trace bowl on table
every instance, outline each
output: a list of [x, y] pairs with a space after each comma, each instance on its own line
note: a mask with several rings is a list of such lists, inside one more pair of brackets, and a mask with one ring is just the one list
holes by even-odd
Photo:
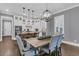
[[42, 36], [37, 38], [39, 40], [48, 39], [52, 37], [50, 36]]

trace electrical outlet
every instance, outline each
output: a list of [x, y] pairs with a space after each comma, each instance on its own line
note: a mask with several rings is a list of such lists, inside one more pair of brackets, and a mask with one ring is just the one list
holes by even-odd
[[77, 43], [77, 40], [74, 40], [75, 43]]

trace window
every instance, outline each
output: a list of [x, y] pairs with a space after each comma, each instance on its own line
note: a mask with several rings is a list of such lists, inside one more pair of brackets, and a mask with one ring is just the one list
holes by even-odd
[[64, 15], [59, 15], [61, 16], [56, 16], [54, 19], [54, 32], [56, 32], [64, 34]]

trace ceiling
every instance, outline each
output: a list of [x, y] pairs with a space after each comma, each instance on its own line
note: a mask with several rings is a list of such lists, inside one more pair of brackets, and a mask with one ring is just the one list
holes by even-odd
[[9, 10], [6, 12], [10, 13], [9, 12], [16, 14], [23, 14], [22, 9], [22, 7], [25, 7], [26, 9], [26, 13], [28, 8], [29, 9], [36, 11], [34, 12], [34, 16], [35, 15], [39, 16], [41, 13], [42, 15], [42, 13], [46, 8], [47, 5], [48, 7], [47, 8], [53, 13], [67, 8], [71, 7], [75, 5], [78, 5], [79, 3], [46, 3], [48, 4], [44, 3], [0, 3], [0, 10], [4, 11], [7, 10]]

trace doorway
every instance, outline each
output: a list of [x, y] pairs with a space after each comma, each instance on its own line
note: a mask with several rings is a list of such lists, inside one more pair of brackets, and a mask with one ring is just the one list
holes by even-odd
[[12, 39], [13, 39], [13, 29], [14, 31], [13, 25], [13, 21], [12, 17], [2, 16], [1, 17], [1, 37], [0, 35], [1, 40], [0, 41], [2, 41], [4, 37], [8, 37]]
[[3, 20], [3, 24], [2, 29], [3, 27], [2, 36], [12, 36], [12, 21], [8, 20]]

